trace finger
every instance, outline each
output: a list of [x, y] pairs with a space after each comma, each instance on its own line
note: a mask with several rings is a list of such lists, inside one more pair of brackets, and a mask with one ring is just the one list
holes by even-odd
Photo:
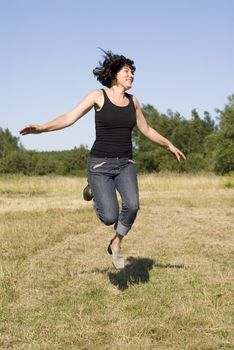
[[177, 155], [178, 155], [177, 159], [180, 161], [181, 160], [185, 160], [186, 158], [183, 154], [182, 152], [178, 152]]
[[19, 130], [19, 133], [22, 134], [25, 130], [25, 128], [23, 128]]
[[181, 159], [185, 160], [186, 158], [184, 154], [178, 149], [176, 149], [177, 152], [180, 158]]
[[35, 129], [31, 126], [28, 126], [24, 127], [24, 128], [20, 130], [20, 134], [25, 135], [33, 131]]
[[21, 135], [25, 135], [26, 132], [25, 129], [21, 129], [19, 132]]
[[20, 131], [21, 136], [22, 135], [26, 135], [29, 131], [28, 128], [26, 128], [21, 130]]
[[181, 156], [185, 161], [186, 157], [181, 151], [180, 153]]

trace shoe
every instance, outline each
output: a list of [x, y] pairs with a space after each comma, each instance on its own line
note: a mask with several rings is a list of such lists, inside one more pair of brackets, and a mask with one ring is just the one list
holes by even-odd
[[121, 250], [117, 251], [112, 251], [112, 246], [113, 239], [112, 239], [109, 244], [107, 250], [110, 255], [112, 255], [112, 262], [113, 266], [117, 269], [123, 269], [125, 265], [124, 264], [124, 258], [123, 254]]
[[124, 269], [124, 258], [123, 254], [121, 250], [117, 251], [112, 251], [112, 262], [113, 266], [117, 269]]
[[83, 193], [83, 199], [86, 201], [91, 201], [93, 199], [93, 195], [90, 187], [89, 184], [84, 188]]

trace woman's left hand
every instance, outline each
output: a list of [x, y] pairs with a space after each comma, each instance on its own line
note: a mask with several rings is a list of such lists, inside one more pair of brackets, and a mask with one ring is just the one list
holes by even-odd
[[169, 151], [175, 156], [178, 161], [183, 160], [187, 159], [186, 158], [184, 154], [177, 148], [172, 144], [170, 143], [167, 148], [168, 148]]

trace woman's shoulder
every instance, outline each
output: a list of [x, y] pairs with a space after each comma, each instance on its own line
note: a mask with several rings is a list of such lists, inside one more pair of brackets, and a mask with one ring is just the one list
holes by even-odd
[[139, 107], [139, 103], [137, 99], [134, 95], [127, 93], [126, 92], [126, 96], [131, 99], [132, 99], [132, 100], [136, 109], [137, 108]]
[[104, 101], [104, 96], [103, 89], [96, 89], [92, 90], [89, 94], [91, 97], [94, 103], [94, 106], [96, 110], [98, 110], [102, 108]]
[[90, 90], [89, 95], [92, 95], [98, 97], [103, 96], [103, 89], [95, 89], [91, 91]]
[[97, 103], [101, 100], [99, 99], [103, 99], [103, 93], [102, 89], [96, 89], [92, 90], [85, 96], [94, 102], [95, 104], [99, 104]]

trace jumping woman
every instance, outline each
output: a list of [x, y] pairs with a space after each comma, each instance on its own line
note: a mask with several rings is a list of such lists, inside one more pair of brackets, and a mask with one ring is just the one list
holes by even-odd
[[[20, 130], [20, 135], [35, 134], [53, 131], [69, 127], [94, 108], [95, 112], [96, 139], [91, 149], [88, 161], [88, 185], [84, 190], [84, 199], [89, 200], [93, 199], [93, 206], [99, 219], [106, 225], [114, 225], [115, 234], [110, 242], [107, 250], [112, 256], [112, 262], [115, 268], [120, 269], [124, 268], [124, 259], [121, 247], [121, 242], [133, 225], [139, 208], [139, 198], [136, 168], [132, 153], [132, 131], [135, 126], [145, 137], [155, 143], [165, 147], [173, 154], [178, 161], [185, 159], [185, 155], [168, 140], [147, 124], [139, 103], [135, 96], [126, 92], [132, 87], [135, 69], [134, 62], [122, 55], [114, 54], [110, 51], [104, 52], [103, 60], [93, 71], [94, 76], [106, 88], [94, 90], [84, 97], [74, 109], [42, 125], [29, 125]], [[116, 191], [120, 194], [122, 203], [120, 211], [119, 208]]]

